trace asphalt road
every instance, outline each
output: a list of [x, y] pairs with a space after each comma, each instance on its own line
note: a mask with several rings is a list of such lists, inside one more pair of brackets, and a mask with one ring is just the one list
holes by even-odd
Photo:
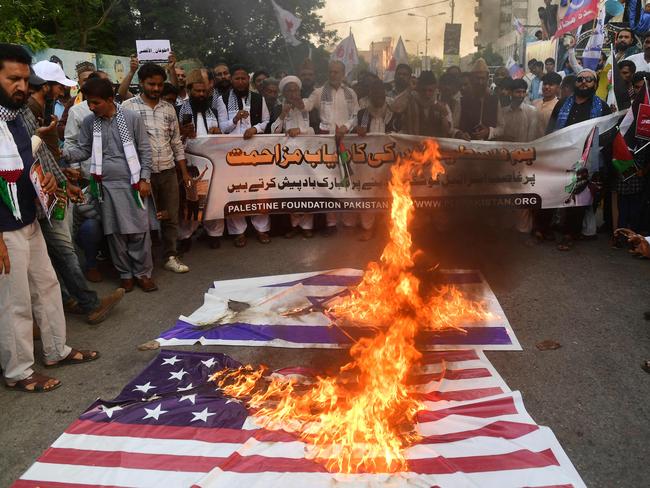
[[[528, 411], [539, 424], [551, 427], [588, 486], [638, 488], [649, 486], [650, 396], [650, 376], [639, 367], [642, 360], [650, 357], [650, 323], [643, 320], [643, 312], [650, 309], [650, 262], [630, 257], [625, 251], [610, 249], [605, 238], [578, 245], [572, 252], [560, 253], [551, 245], [525, 245], [523, 237], [507, 232], [469, 227], [446, 233], [433, 232], [428, 222], [420, 222], [418, 243], [430, 263], [440, 262], [443, 267], [481, 269], [494, 290], [523, 347], [523, 352], [494, 352], [487, 355], [512, 389], [521, 391]], [[64, 385], [56, 391], [38, 396], [0, 390], [1, 433], [0, 486], [9, 486], [96, 397], [111, 399], [152, 359], [156, 352], [138, 352], [135, 346], [157, 337], [181, 314], [189, 314], [202, 304], [203, 295], [211, 281], [342, 267], [364, 267], [368, 261], [377, 259], [385, 239], [381, 234], [368, 243], [359, 243], [352, 232], [344, 231], [332, 238], [317, 237], [311, 240], [277, 238], [266, 247], [251, 239], [246, 249], [235, 249], [229, 241], [216, 251], [210, 249], [199, 241], [185, 259], [192, 270], [188, 275], [173, 275], [158, 268], [155, 275], [161, 291], [147, 295], [138, 290], [126, 296], [109, 320], [98, 326], [89, 326], [74, 317], [68, 321], [68, 342], [75, 347], [95, 347], [104, 355], [98, 362], [56, 370]], [[275, 368], [292, 365], [325, 366], [343, 359], [343, 352], [266, 348], [212, 347], [199, 349], [222, 352], [242, 362], [265, 363]], [[555, 351], [539, 351], [534, 345], [549, 338], [563, 345]], [[109, 280], [96, 287], [104, 293], [117, 283]]]

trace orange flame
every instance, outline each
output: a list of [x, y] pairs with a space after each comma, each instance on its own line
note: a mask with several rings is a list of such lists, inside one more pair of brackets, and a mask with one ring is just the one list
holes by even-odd
[[339, 322], [377, 327], [377, 334], [372, 338], [363, 338], [350, 348], [351, 361], [341, 367], [338, 375], [333, 377], [317, 377], [312, 385], [304, 385], [294, 379], [266, 375], [266, 368], [243, 367], [237, 370], [220, 372], [211, 377], [226, 395], [246, 399], [259, 425], [266, 429], [296, 432], [307, 445], [307, 456], [324, 464], [330, 471], [347, 473], [364, 472], [395, 472], [408, 470], [403, 450], [420, 438], [415, 430], [417, 412], [423, 408], [421, 402], [409, 395], [408, 376], [421, 355], [415, 345], [416, 334], [420, 329], [437, 330], [457, 328], [462, 321], [482, 320], [489, 316], [481, 304], [466, 301], [458, 290], [451, 287], [438, 288], [432, 296], [423, 297], [420, 292], [420, 280], [410, 272], [414, 265], [411, 234], [407, 228], [415, 215], [410, 180], [414, 173], [422, 172], [425, 164], [431, 164], [432, 178], [436, 178], [444, 169], [439, 160], [438, 145], [429, 139], [422, 149], [415, 151], [392, 167], [392, 177], [389, 187], [392, 196], [390, 239], [383, 252], [379, 263], [370, 263], [360, 284], [346, 297], [333, 304], [328, 311]]

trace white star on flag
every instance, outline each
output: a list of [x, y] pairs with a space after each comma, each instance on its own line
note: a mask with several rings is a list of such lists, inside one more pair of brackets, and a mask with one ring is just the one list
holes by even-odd
[[141, 391], [145, 393], [146, 393], [151, 389], [155, 389], [156, 387], [150, 384], [152, 383], [148, 382], [146, 384], [142, 385], [136, 385], [136, 388], [132, 391]]
[[112, 418], [113, 413], [116, 411], [124, 409], [121, 406], [107, 407], [103, 405], [101, 406], [102, 412], [106, 414], [108, 418]]
[[216, 362], [213, 357], [208, 360], [206, 361], [201, 361], [202, 364], [209, 368], [212, 368]]
[[191, 413], [195, 416], [194, 417], [191, 421], [192, 422], [200, 420], [206, 422], [208, 418], [214, 415], [216, 415], [216, 413], [211, 413], [209, 412], [207, 406], [203, 411], [199, 412], [193, 412]]
[[173, 356], [175, 357], [165, 359], [163, 360], [162, 365], [164, 365], [168, 364], [173, 366], [176, 362], [180, 362], [181, 360], [176, 357], [178, 356]]
[[180, 400], [179, 398], [179, 403], [185, 400], [187, 400], [191, 401], [192, 404], [195, 404], [196, 394], [190, 394], [192, 395], [187, 395], [181, 396]]
[[180, 381], [181, 379], [182, 381], [183, 376], [189, 374], [189, 373], [184, 370], [184, 369], [182, 369], [176, 372], [172, 372], [169, 378], [169, 380], [176, 379]]
[[191, 383], [185, 387], [181, 387], [177, 388], [177, 391], [180, 392], [191, 390], [193, 388], [193, 384]]
[[244, 403], [240, 400], [235, 398], [230, 398], [225, 402], [225, 404], [234, 403], [241, 404]]
[[146, 409], [148, 408], [143, 409], [147, 412], [147, 415], [142, 419], [153, 418], [158, 421], [160, 415], [169, 412], [167, 411], [162, 410], [161, 405], [160, 403], [155, 409]]

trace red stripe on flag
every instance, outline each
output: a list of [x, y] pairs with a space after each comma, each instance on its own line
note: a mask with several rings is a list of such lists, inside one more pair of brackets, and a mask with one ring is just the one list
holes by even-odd
[[102, 451], [59, 448], [49, 448], [38, 461], [42, 463], [62, 464], [114, 468], [146, 469], [164, 471], [199, 472], [206, 473], [223, 464], [229, 458], [217, 457], [132, 453], [123, 451]]
[[[473, 456], [450, 458], [441, 457], [413, 460], [408, 461], [408, 471], [417, 474], [452, 474], [457, 472], [472, 473], [537, 468], [560, 465], [550, 448], [540, 452], [534, 452], [527, 450], [521, 450], [499, 455]], [[304, 458], [296, 459], [273, 457], [266, 457], [257, 455], [249, 456], [242, 456], [238, 453], [234, 453], [220, 468], [224, 471], [243, 473], [274, 472], [327, 472], [324, 465], [313, 460], [309, 460]]]
[[409, 471], [420, 474], [451, 474], [457, 472], [474, 473], [536, 468], [560, 465], [550, 448], [540, 452], [534, 452], [527, 450], [522, 450], [500, 455], [470, 456], [458, 458], [448, 458], [440, 457], [427, 459], [409, 460]]
[[506, 397], [467, 405], [460, 405], [434, 411], [419, 411], [417, 419], [419, 423], [438, 421], [450, 415], [459, 415], [480, 418], [486, 418], [507, 415], [513, 415], [518, 413], [514, 400], [510, 395]]
[[425, 393], [414, 393], [412, 397], [425, 401], [466, 401], [478, 399], [490, 396], [498, 395], [504, 393], [500, 387], [489, 387], [487, 388], [471, 389], [463, 390], [442, 392], [436, 391]]
[[539, 429], [538, 425], [504, 421], [498, 421], [486, 426], [476, 429], [424, 437], [418, 444], [436, 444], [460, 441], [477, 437], [491, 437], [507, 439], [515, 439], [530, 433]]
[[456, 351], [434, 351], [424, 352], [422, 357], [419, 363], [426, 364], [430, 364], [439, 363], [443, 361], [450, 362], [454, 362], [475, 360], [479, 359], [477, 351], [473, 350], [458, 350]]
[[440, 381], [443, 374], [445, 379], [453, 380], [470, 379], [491, 377], [492, 375], [488, 369], [484, 368], [469, 368], [467, 369], [446, 370], [443, 372], [426, 374], [414, 375], [408, 379], [407, 384], [411, 385], [428, 383], [434, 381]]

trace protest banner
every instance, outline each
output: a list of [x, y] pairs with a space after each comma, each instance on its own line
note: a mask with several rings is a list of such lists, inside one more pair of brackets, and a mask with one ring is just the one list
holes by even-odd
[[[387, 211], [390, 207], [388, 185], [391, 164], [424, 141], [423, 137], [396, 134], [386, 135], [375, 134], [364, 137], [347, 136], [344, 141], [353, 172], [347, 185], [339, 167], [334, 137], [329, 135], [289, 137], [282, 135], [256, 136], [248, 141], [239, 136], [207, 136], [190, 140], [186, 151], [189, 166], [211, 167], [209, 188], [201, 200], [206, 202], [205, 219], [210, 220], [232, 216], [265, 213], [366, 211]], [[578, 166], [584, 167], [583, 150], [594, 126], [599, 126], [600, 134], [613, 127], [620, 118], [620, 113], [574, 125], [529, 143], [439, 139], [441, 163], [447, 168], [445, 174], [433, 179], [425, 173], [412, 179], [412, 192], [417, 208], [440, 208], [463, 205], [527, 208], [556, 208], [576, 205], [575, 195], [566, 189], [575, 187]]]
[[646, 104], [640, 104], [638, 109], [638, 113], [636, 121], [636, 137], [640, 139], [650, 140], [650, 105]]
[[580, 26], [595, 19], [598, 14], [598, 0], [571, 0], [563, 16], [558, 21], [558, 27], [554, 35], [554, 38], [561, 38], [563, 35], [576, 30]]
[[167, 63], [171, 50], [170, 40], [136, 40], [136, 49], [139, 62], [143, 64], [147, 62], [160, 63]]

